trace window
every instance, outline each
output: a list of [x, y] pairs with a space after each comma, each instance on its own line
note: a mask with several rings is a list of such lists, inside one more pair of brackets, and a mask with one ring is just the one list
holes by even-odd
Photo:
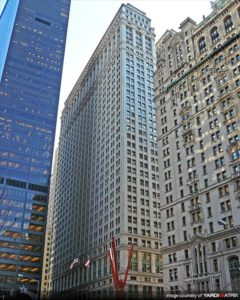
[[214, 60], [215, 64], [217, 64], [222, 61], [223, 61], [224, 58], [223, 55], [221, 55]]
[[208, 191], [206, 194], [206, 201], [207, 203], [211, 201], [210, 198], [210, 193]]
[[199, 243], [194, 249], [193, 261], [195, 266], [195, 272], [198, 274], [202, 274], [206, 272], [208, 272], [208, 267], [206, 261], [206, 253], [205, 246], [203, 244]]
[[216, 169], [221, 167], [224, 166], [225, 162], [224, 161], [224, 157], [221, 157], [215, 160], [215, 167]]
[[210, 233], [214, 233], [213, 222], [210, 222], [209, 225], [209, 229]]
[[206, 44], [204, 36], [203, 38], [202, 36], [199, 40], [198, 44], [199, 48], [199, 52], [202, 53], [205, 51], [206, 51]]
[[216, 252], [216, 242], [212, 242], [211, 245], [212, 252]]
[[217, 28], [218, 27], [214, 27], [213, 29], [212, 27], [211, 34], [212, 43], [213, 43], [217, 42], [219, 39], [219, 34]]
[[185, 207], [184, 203], [181, 203], [181, 209], [183, 213], [185, 211]]
[[218, 261], [219, 260], [215, 259], [213, 261], [213, 268], [215, 272], [218, 272]]
[[229, 268], [230, 270], [239, 269], [239, 261], [238, 257], [234, 256], [234, 257], [229, 258]]
[[228, 238], [224, 240], [225, 242], [225, 244], [226, 248], [230, 248], [238, 246], [237, 245], [237, 238], [235, 237], [230, 237], [232, 238]]
[[224, 20], [224, 24], [225, 30], [227, 33], [233, 30], [234, 27], [231, 16], [227, 16]]
[[231, 203], [230, 199], [228, 200], [227, 200], [223, 202], [220, 203], [221, 211], [222, 212], [224, 212], [228, 210], [231, 210]]
[[218, 119], [215, 119], [209, 123], [209, 125], [210, 129], [214, 129], [214, 128], [219, 126], [219, 122]]
[[215, 279], [215, 289], [216, 291], [220, 290], [220, 281], [217, 277], [217, 279]]
[[183, 231], [183, 237], [184, 241], [187, 241], [187, 231]]
[[211, 138], [212, 142], [214, 142], [221, 138], [220, 133], [220, 131], [216, 131], [215, 133], [211, 134]]
[[224, 76], [220, 78], [218, 82], [219, 83], [219, 87], [220, 86], [227, 82], [228, 80], [228, 76], [225, 74]]
[[218, 189], [219, 193], [219, 197], [222, 197], [229, 194], [229, 189], [228, 185], [224, 185], [226, 186], [223, 186], [219, 188]]
[[35, 20], [43, 24], [50, 26], [51, 23], [43, 19], [36, 17]]
[[215, 156], [220, 153], [223, 152], [222, 143], [219, 144], [213, 147], [213, 152], [214, 156]]
[[186, 277], [190, 277], [190, 268], [188, 264], [186, 267]]
[[171, 281], [178, 280], [177, 268], [173, 268], [175, 269], [169, 269], [169, 280]]
[[182, 226], [186, 226], [186, 217], [184, 215], [182, 218]]
[[227, 177], [226, 171], [222, 171], [222, 172], [216, 174], [217, 178], [217, 182], [220, 182], [226, 179]]
[[240, 149], [237, 150], [233, 152], [232, 153], [232, 160], [235, 160], [239, 158], [240, 156]]
[[211, 207], [208, 207], [208, 217], [212, 217], [212, 214]]

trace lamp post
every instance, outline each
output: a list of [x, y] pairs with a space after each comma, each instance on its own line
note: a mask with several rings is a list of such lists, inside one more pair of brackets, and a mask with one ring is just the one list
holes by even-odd
[[30, 277], [24, 274], [19, 273], [18, 276], [19, 277], [24, 277], [34, 281], [37, 282], [37, 288], [36, 299], [38, 299], [39, 293], [39, 288], [40, 280], [36, 279], [32, 277]]

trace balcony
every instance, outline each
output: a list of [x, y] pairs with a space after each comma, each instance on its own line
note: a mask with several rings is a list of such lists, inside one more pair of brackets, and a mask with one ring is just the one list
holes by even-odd
[[194, 136], [193, 138], [183, 143], [183, 146], [186, 147], [189, 145], [193, 144], [197, 141], [196, 140]]
[[236, 172], [232, 174], [231, 173], [231, 178], [234, 179], [238, 178], [239, 176], [240, 178], [240, 171], [238, 171]]
[[208, 272], [204, 272], [206, 273], [197, 274], [193, 274], [193, 279], [197, 279], [200, 278], [201, 279], [203, 277], [208, 277], [209, 276]]
[[197, 176], [192, 178], [191, 178], [187, 180], [186, 184], [189, 185], [191, 185], [195, 183], [199, 180]]
[[201, 203], [196, 203], [198, 204], [191, 205], [189, 208], [189, 212], [194, 212], [192, 211], [200, 210], [202, 206]]
[[239, 149], [240, 149], [240, 141], [236, 141], [232, 143], [226, 148], [228, 149], [226, 149], [229, 155], [231, 155], [231, 154]]
[[191, 191], [187, 194], [191, 196], [192, 196], [199, 193], [199, 191], [200, 190], [196, 189]]
[[231, 102], [230, 102], [223, 107], [222, 106], [221, 113], [223, 114], [227, 112], [230, 108], [234, 107], [235, 103], [232, 99]]
[[240, 132], [240, 129], [236, 128], [234, 129], [232, 129], [232, 131], [227, 133], [228, 140], [229, 139], [233, 138], [238, 134], [239, 136]]
[[184, 136], [188, 134], [194, 134], [194, 129], [193, 131], [192, 127], [186, 127], [188, 128], [183, 128], [182, 132], [182, 136]]
[[238, 121], [240, 116], [239, 114], [237, 115], [233, 115], [224, 120], [223, 123], [224, 125], [228, 125], [228, 124], [233, 122], [234, 121]]
[[235, 163], [240, 163], [240, 157], [236, 157], [238, 158], [233, 159], [230, 161], [230, 165], [237, 164]]
[[191, 106], [189, 105], [184, 105], [184, 106], [180, 108], [179, 113], [179, 115], [184, 115], [188, 113], [191, 109]]
[[194, 219], [191, 223], [191, 225], [202, 224], [203, 222], [203, 217], [200, 218], [195, 220]]

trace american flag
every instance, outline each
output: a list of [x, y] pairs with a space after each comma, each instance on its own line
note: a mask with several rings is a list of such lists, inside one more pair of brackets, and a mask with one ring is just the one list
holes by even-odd
[[79, 262], [79, 258], [74, 258], [71, 264], [70, 265], [70, 269], [71, 271], [74, 267], [78, 266]]
[[88, 258], [84, 264], [84, 266], [88, 268], [89, 266], [90, 268], [90, 257], [88, 257]]
[[116, 270], [115, 269], [115, 261], [113, 256], [113, 252], [112, 248], [109, 248], [110, 260], [111, 265], [113, 273], [115, 274]]

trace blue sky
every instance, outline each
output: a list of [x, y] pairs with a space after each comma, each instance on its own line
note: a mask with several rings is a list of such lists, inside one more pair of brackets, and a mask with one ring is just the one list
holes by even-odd
[[146, 14], [152, 21], [152, 26], [155, 28], [156, 42], [167, 29], [173, 29], [177, 31], [180, 24], [185, 18], [190, 17], [198, 23], [203, 19], [203, 15], [207, 16], [211, 11], [210, 0], [131, 0], [127, 1], [115, 0], [71, 0], [71, 5], [68, 30], [62, 82], [60, 98], [57, 129], [56, 136], [56, 145], [58, 140], [61, 112], [64, 106], [64, 102], [88, 61], [102, 37], [122, 3], [130, 3], [146, 13]]

